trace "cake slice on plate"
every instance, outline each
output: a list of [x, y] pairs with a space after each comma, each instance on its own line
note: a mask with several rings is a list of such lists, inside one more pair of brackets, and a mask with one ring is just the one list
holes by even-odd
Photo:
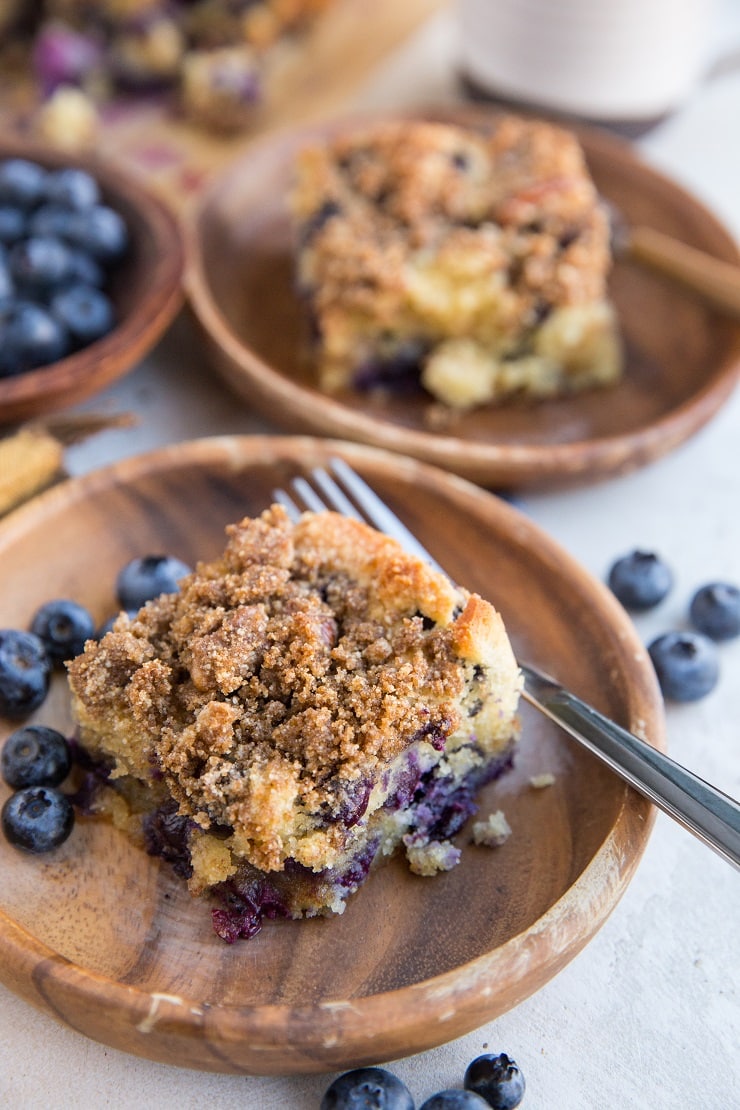
[[475, 792], [509, 766], [518, 730], [519, 672], [500, 616], [489, 603], [463, 589], [374, 529], [334, 513], [305, 513], [295, 525], [278, 505], [228, 528], [226, 551], [182, 580], [180, 591], [148, 602], [132, 620], [122, 613], [112, 630], [68, 666], [80, 741], [95, 759], [111, 768], [110, 785], [118, 811], [125, 800], [128, 827], [139, 825], [146, 849], [171, 861], [194, 895], [213, 894], [215, 929], [229, 941], [258, 931], [263, 917], [298, 917], [339, 912], [378, 862], [403, 847], [413, 871], [427, 876], [454, 866], [461, 852], [450, 839], [475, 810]]
[[297, 279], [311, 316], [319, 385], [328, 392], [381, 388], [396, 393], [420, 382], [429, 394], [449, 410], [464, 410], [522, 395], [536, 400], [615, 382], [622, 372], [622, 352], [615, 312], [608, 298], [607, 279], [611, 263], [609, 222], [575, 134], [545, 122], [501, 114], [489, 127], [467, 128], [455, 124], [403, 119], [349, 129], [299, 152], [290, 202], [294, 219]]

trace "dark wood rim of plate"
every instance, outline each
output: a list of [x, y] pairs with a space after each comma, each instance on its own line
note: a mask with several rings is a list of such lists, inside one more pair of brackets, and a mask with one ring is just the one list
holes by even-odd
[[0, 380], [0, 425], [31, 419], [44, 412], [58, 410], [89, 398], [134, 368], [160, 338], [181, 307], [184, 299], [183, 276], [185, 261], [184, 235], [180, 223], [170, 205], [140, 176], [109, 158], [98, 157], [94, 152], [73, 153], [7, 134], [0, 139], [0, 158], [19, 157], [34, 160], [50, 169], [70, 165], [90, 171], [98, 180], [104, 202], [117, 209], [127, 221], [132, 241], [131, 251], [114, 277], [114, 302], [124, 307], [117, 324], [106, 337], [50, 365]]
[[[585, 395], [577, 395], [564, 419], [584, 423], [585, 431], [572, 438], [562, 437], [555, 422], [551, 430], [515, 442], [467, 423], [468, 417], [448, 431], [430, 431], [372, 407], [326, 395], [252, 348], [219, 302], [209, 274], [203, 238], [222, 205], [233, 208], [240, 181], [245, 189], [251, 167], [270, 164], [264, 175], [285, 178], [285, 168], [300, 146], [341, 130], [351, 130], [390, 114], [349, 117], [279, 132], [256, 143], [211, 184], [187, 228], [186, 295], [203, 332], [212, 365], [239, 397], [287, 431], [335, 436], [409, 454], [492, 488], [551, 488], [590, 483], [638, 468], [677, 448], [715, 415], [734, 389], [740, 372], [740, 328], [706, 308], [674, 285], [650, 275], [657, 296], [676, 298], [668, 318], [697, 311], [696, 329], [720, 336], [701, 378], [680, 396], [670, 380], [660, 384], [665, 396], [656, 412], [637, 413], [626, 426], [610, 433], [608, 424], [592, 435], [580, 414]], [[593, 127], [581, 126], [576, 129], [591, 168], [608, 200], [610, 168], [631, 179], [649, 194], [656, 227], [676, 234], [675, 226], [661, 227], [665, 213], [685, 215], [686, 240], [727, 262], [740, 263], [740, 252], [731, 234], [708, 208], [674, 181], [642, 160], [627, 141]], [[462, 105], [422, 109], [401, 115], [483, 125], [501, 111], [496, 108]], [[604, 406], [614, 405], [618, 392], [597, 391]], [[295, 312], [301, 311], [296, 297]]]
[[[496, 947], [459, 966], [394, 989], [345, 998], [327, 997], [304, 1005], [268, 1004], [209, 1004], [166, 990], [154, 991], [96, 973], [55, 952], [3, 910], [0, 914], [0, 977], [9, 989], [79, 1032], [124, 1051], [163, 1062], [204, 1070], [265, 1074], [320, 1072], [385, 1060], [427, 1049], [477, 1028], [530, 996], [567, 964], [603, 924], [628, 885], [647, 842], [655, 812], [643, 798], [610, 775], [607, 787], [611, 800], [608, 831], [569, 879], [567, 888], [535, 921]], [[202, 473], [212, 491], [214, 476], [231, 483], [253, 478], [255, 468], [316, 465], [339, 453], [368, 478], [413, 492], [410, 507], [425, 498], [488, 531], [501, 552], [507, 547], [517, 569], [523, 551], [543, 575], [543, 589], [558, 588], [596, 632], [595, 650], [609, 653], [609, 683], [597, 678], [597, 700], [607, 695], [628, 726], [650, 736], [658, 748], [666, 747], [662, 703], [646, 652], [629, 617], [606, 589], [515, 508], [473, 485], [426, 464], [370, 447], [303, 437], [254, 437], [215, 437], [167, 447], [61, 484], [10, 515], [0, 526], [0, 557], [50, 521], [89, 510], [99, 534], [102, 504], [121, 496], [141, 501], [141, 511], [152, 517], [152, 489], [171, 490], [172, 476]], [[555, 613], [551, 641], [560, 643], [564, 618]], [[610, 773], [593, 760], [588, 775]], [[535, 637], [542, 636], [539, 618]]]

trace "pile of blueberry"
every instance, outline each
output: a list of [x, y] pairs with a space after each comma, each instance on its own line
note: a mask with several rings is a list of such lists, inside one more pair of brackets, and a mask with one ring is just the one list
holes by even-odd
[[[688, 619], [692, 627], [685, 630], [675, 630], [660, 634], [647, 647], [664, 696], [672, 701], [687, 702], [698, 700], [712, 691], [719, 680], [720, 668], [717, 644], [737, 637], [740, 633], [740, 588], [730, 583], [719, 581], [700, 586], [692, 596], [688, 609]], [[635, 550], [616, 560], [610, 568], [607, 581], [612, 591], [625, 608], [633, 612], [644, 612], [657, 606], [668, 594], [673, 586], [674, 576], [668, 565], [657, 553]]]
[[[516, 1063], [505, 1052], [497, 1055], [487, 1054], [475, 1058], [467, 1067], [462, 1088], [450, 1088], [432, 1095], [424, 1101], [418, 1110], [512, 1110], [521, 1104], [525, 1089], [524, 1077]], [[319, 1110], [415, 1110], [415, 1103], [407, 1087], [395, 1075], [380, 1067], [365, 1067], [346, 1072], [335, 1079], [326, 1091]]]
[[[67, 740], [55, 730], [40, 726], [27, 726], [17, 730], [8, 737], [0, 755], [0, 774], [14, 792], [4, 805], [0, 819], [6, 838], [17, 847], [33, 852], [45, 852], [61, 844], [71, 831], [75, 819], [71, 800], [57, 789], [70, 772], [71, 756]], [[81, 653], [87, 640], [103, 636], [115, 617], [97, 629], [89, 611], [72, 599], [55, 599], [42, 605], [33, 616], [29, 630], [0, 628], [0, 716], [13, 720], [22, 720], [42, 704], [47, 695], [53, 670]], [[180, 560], [168, 555], [149, 555], [131, 560], [121, 569], [116, 582], [116, 597], [120, 608], [132, 614], [146, 602], [166, 592], [176, 592], [180, 579], [191, 569]]]
[[109, 292], [110, 274], [128, 250], [129, 234], [125, 219], [104, 201], [96, 178], [76, 166], [48, 169], [24, 158], [7, 158], [0, 161], [0, 377], [10, 377], [52, 363], [108, 334], [116, 324], [115, 311]]

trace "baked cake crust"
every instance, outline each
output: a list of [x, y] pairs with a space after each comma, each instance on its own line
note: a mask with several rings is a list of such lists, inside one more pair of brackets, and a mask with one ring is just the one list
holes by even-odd
[[69, 665], [69, 678], [81, 742], [94, 757], [112, 765], [111, 782], [148, 815], [160, 807], [185, 824], [188, 858], [185, 869], [194, 894], [230, 880], [270, 876], [290, 916], [340, 910], [347, 895], [359, 884], [358, 855], [369, 863], [404, 842], [415, 870], [428, 874], [440, 868], [431, 859], [453, 847], [421, 833], [418, 787], [424, 778], [469, 790], [505, 766], [516, 732], [520, 677], [500, 615], [484, 600], [461, 589], [393, 541], [361, 523], [333, 513], [306, 514], [293, 526], [282, 508], [274, 506], [259, 517], [229, 527], [226, 551], [182, 581], [180, 591], [148, 603], [133, 620], [122, 614], [111, 631]]
[[290, 200], [295, 221], [298, 281], [310, 307], [316, 333], [320, 384], [328, 391], [382, 384], [393, 390], [413, 368], [430, 394], [452, 408], [466, 408], [519, 393], [542, 396], [614, 381], [620, 373], [621, 354], [614, 314], [607, 297], [606, 281], [611, 261], [608, 220], [575, 135], [548, 123], [502, 115], [489, 128], [467, 129], [457, 125], [405, 119], [357, 129], [300, 151]]

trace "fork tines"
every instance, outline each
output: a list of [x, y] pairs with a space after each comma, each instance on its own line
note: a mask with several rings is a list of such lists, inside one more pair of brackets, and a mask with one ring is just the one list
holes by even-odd
[[279, 488], [272, 492], [274, 499], [284, 507], [292, 520], [297, 520], [304, 508], [316, 512], [331, 510], [354, 519], [363, 520], [382, 532], [396, 539], [409, 552], [423, 559], [438, 570], [442, 569], [418, 540], [374, 491], [343, 459], [332, 457], [328, 464], [332, 474], [327, 469], [318, 467], [311, 470], [310, 475], [313, 485], [303, 476], [297, 477], [290, 482], [292, 494]]

